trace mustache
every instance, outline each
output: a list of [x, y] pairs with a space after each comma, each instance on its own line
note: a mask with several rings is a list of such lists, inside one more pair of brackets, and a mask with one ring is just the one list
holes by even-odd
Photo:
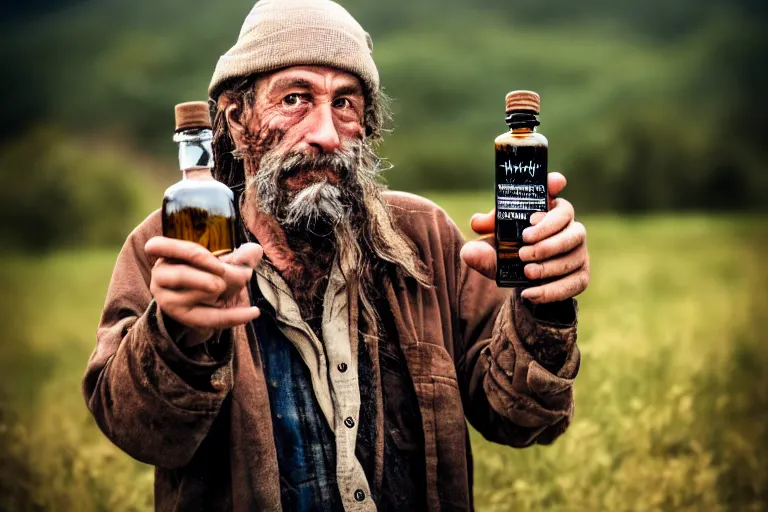
[[[283, 225], [311, 224], [323, 220], [334, 226], [356, 202], [356, 196], [362, 197], [361, 185], [357, 182], [367, 174], [363, 160], [365, 156], [365, 143], [360, 140], [344, 141], [341, 147], [334, 152], [318, 154], [301, 151], [282, 151], [275, 146], [260, 155], [257, 161], [252, 160], [255, 172], [248, 178], [246, 188], [251, 189], [260, 209], [273, 216]], [[327, 177], [296, 191], [291, 191], [285, 184], [286, 180], [312, 171], [332, 174], [338, 177], [338, 181]]]
[[[387, 202], [382, 195], [387, 186], [379, 181], [380, 174], [392, 167], [377, 155], [369, 139], [344, 140], [341, 147], [332, 153], [315, 154], [280, 150], [277, 143], [268, 148], [251, 146], [246, 152], [246, 189], [243, 197], [252, 203], [255, 208], [275, 218], [280, 225], [302, 236], [313, 235], [331, 239], [346, 277], [356, 276], [360, 281], [359, 296], [364, 319], [375, 333], [379, 319], [373, 301], [380, 292], [378, 276], [393, 266], [414, 279], [422, 286], [431, 287], [431, 279], [418, 254], [396, 224]], [[338, 183], [330, 183], [327, 178], [318, 180], [293, 194], [280, 184], [286, 176], [310, 170], [334, 170], [341, 179]]]
[[[299, 151], [291, 151], [283, 155], [265, 154], [260, 164], [260, 171], [271, 176], [275, 180], [283, 180], [290, 177], [313, 171], [329, 171], [338, 176], [342, 182], [352, 179], [356, 171], [360, 167], [362, 152], [361, 144], [356, 142], [349, 142], [337, 150], [331, 153], [312, 154]], [[273, 160], [279, 158], [279, 163]]]

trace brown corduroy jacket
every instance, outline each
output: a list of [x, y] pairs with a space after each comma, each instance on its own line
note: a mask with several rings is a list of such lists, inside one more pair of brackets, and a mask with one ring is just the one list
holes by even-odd
[[[537, 310], [520, 299], [519, 294], [498, 289], [494, 282], [467, 268], [458, 256], [463, 240], [457, 227], [439, 207], [424, 199], [404, 193], [385, 193], [399, 227], [413, 243], [433, 278], [434, 287], [426, 288], [397, 274], [381, 283], [416, 392], [424, 434], [427, 476], [427, 503], [430, 511], [472, 510], [472, 461], [465, 418], [488, 440], [516, 447], [551, 442], [565, 431], [573, 415], [573, 379], [578, 372], [580, 357], [576, 343], [576, 305], [574, 300]], [[257, 342], [245, 327], [237, 327], [223, 335], [212, 356], [182, 351], [170, 337], [148, 288], [153, 261], [145, 255], [144, 243], [161, 232], [160, 214], [155, 212], [131, 233], [118, 257], [97, 334], [97, 342], [82, 384], [88, 407], [107, 438], [131, 456], [156, 467], [155, 498], [157, 510], [204, 511], [263, 511], [280, 509], [280, 485], [267, 390]], [[381, 459], [377, 457], [377, 478], [381, 477]]]

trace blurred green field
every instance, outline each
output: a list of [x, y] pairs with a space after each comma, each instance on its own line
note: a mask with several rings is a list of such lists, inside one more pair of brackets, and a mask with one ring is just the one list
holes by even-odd
[[[591, 288], [581, 297], [579, 343], [583, 352], [583, 367], [576, 384], [577, 410], [572, 428], [552, 446], [516, 450], [489, 444], [473, 432], [477, 510], [629, 511], [662, 510], [717, 511], [765, 510], [768, 505], [768, 389], [764, 380], [768, 353], [761, 334], [762, 314], [768, 312], [765, 252], [768, 247], [768, 217], [707, 217], [703, 216], [624, 218], [602, 216], [582, 219], [588, 227], [593, 273]], [[106, 288], [117, 251], [113, 249], [62, 252], [36, 258], [5, 257], [1, 262], [2, 309], [5, 313], [0, 358], [0, 510], [125, 511], [152, 510], [152, 471], [111, 446], [91, 421], [80, 393], [80, 380], [91, 350]], [[472, 212], [490, 209], [491, 198], [483, 195], [432, 195], [465, 230]]]

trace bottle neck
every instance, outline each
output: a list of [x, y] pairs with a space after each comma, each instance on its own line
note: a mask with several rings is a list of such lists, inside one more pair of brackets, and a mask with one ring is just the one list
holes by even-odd
[[200, 167], [194, 168], [182, 169], [182, 179], [185, 180], [202, 181], [213, 180], [212, 172], [210, 167]]
[[512, 132], [516, 134], [531, 133], [536, 132], [536, 127], [540, 125], [537, 114], [532, 111], [512, 111], [508, 113], [507, 112], [506, 121]]
[[196, 179], [193, 177], [202, 175], [205, 171], [210, 176], [213, 165], [212, 134], [211, 129], [207, 128], [197, 129], [192, 129], [182, 130], [175, 133], [173, 139], [178, 145], [179, 151], [178, 156], [180, 169], [184, 174], [185, 179]]

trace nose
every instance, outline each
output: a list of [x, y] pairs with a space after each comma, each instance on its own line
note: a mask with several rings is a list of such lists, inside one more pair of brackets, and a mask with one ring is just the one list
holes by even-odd
[[322, 104], [315, 107], [310, 115], [305, 121], [310, 124], [305, 136], [305, 142], [320, 153], [325, 153], [334, 151], [340, 148], [340, 140], [338, 132], [334, 122], [332, 110], [330, 104]]

